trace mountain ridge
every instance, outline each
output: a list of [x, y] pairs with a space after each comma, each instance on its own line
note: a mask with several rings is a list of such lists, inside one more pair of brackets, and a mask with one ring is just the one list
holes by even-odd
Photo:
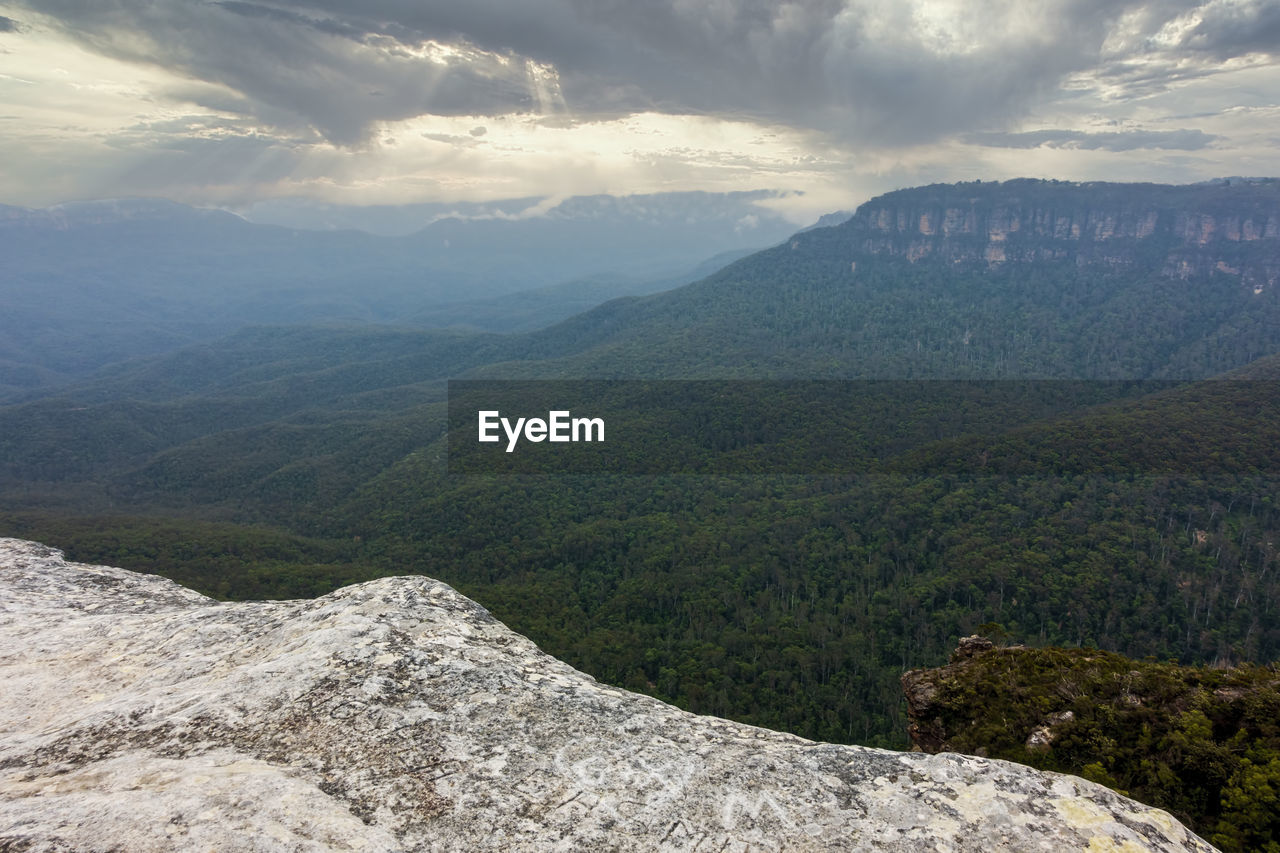
[[[1025, 378], [1203, 378], [1280, 350], [1280, 243], [1280, 181], [1200, 186], [1059, 183], [1019, 179], [1001, 184], [941, 185], [897, 191], [867, 202], [845, 223], [797, 232], [786, 242], [738, 261], [698, 282], [654, 296], [615, 300], [536, 334], [526, 351], [484, 375], [658, 377]], [[1067, 236], [1040, 236], [1022, 228], [993, 243], [988, 230], [977, 229], [975, 192], [988, 208], [1009, 211], [1016, 196], [1036, 203], [1027, 208]], [[1145, 236], [1082, 240], [1109, 222], [1129, 223], [1125, 209], [1155, 216], [1156, 227]], [[1194, 215], [1232, 224], [1205, 244], [1185, 242], [1174, 228]], [[546, 352], [565, 338], [584, 342], [578, 352]], [[1058, 204], [1066, 211], [1097, 195], [1081, 212], [1049, 216]], [[1223, 213], [1239, 198], [1250, 215]], [[989, 247], [1000, 246], [1004, 261], [990, 262]], [[947, 210], [957, 229], [946, 232]]]
[[1273, 246], [1269, 252], [1249, 252], [1247, 244], [1280, 239], [1280, 180], [1185, 185], [1133, 184], [1102, 182], [1077, 183], [1018, 179], [999, 183], [938, 184], [886, 193], [861, 205], [845, 227], [863, 252], [901, 256], [913, 261], [933, 255], [954, 263], [981, 261], [993, 266], [1010, 262], [1070, 258], [1082, 263], [1129, 265], [1139, 262], [1137, 242], [1152, 241], [1168, 247], [1162, 271], [1184, 278], [1214, 272], [1240, 276], [1242, 283], [1255, 288], [1274, 286], [1280, 274], [1280, 260]]
[[[228, 335], [248, 325], [396, 324], [426, 328], [462, 323], [498, 328], [547, 325], [622, 292], [651, 292], [701, 277], [713, 255], [774, 244], [796, 229], [750, 198], [649, 199], [624, 205], [611, 216], [582, 219], [567, 214], [519, 219], [447, 220], [406, 236], [380, 236], [356, 230], [314, 231], [252, 222], [224, 210], [195, 208], [164, 200], [127, 199], [67, 204], [46, 209], [0, 208], [0, 250], [6, 266], [0, 287], [0, 396], [15, 396], [57, 386], [112, 363], [167, 352]], [[603, 274], [608, 281], [594, 288], [581, 280]], [[692, 206], [698, 215], [676, 216]]]

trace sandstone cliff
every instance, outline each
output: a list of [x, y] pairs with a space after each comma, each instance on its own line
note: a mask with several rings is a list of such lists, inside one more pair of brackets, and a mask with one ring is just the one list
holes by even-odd
[[27, 542], [0, 539], [0, 850], [901, 850], [1212, 850], [1170, 817], [1082, 780], [974, 757], [910, 754], [822, 744], [681, 711], [651, 699], [608, 688], [544, 654], [444, 584], [417, 576], [354, 585], [314, 601], [218, 603], [156, 577], [65, 562], [60, 552]]
[[845, 226], [856, 252], [898, 256], [914, 261], [930, 258], [956, 263], [1004, 264], [1008, 262], [1059, 259], [1112, 266], [1143, 265], [1179, 277], [1214, 274], [1238, 277], [1244, 286], [1260, 289], [1275, 285], [1280, 276], [1280, 180], [1237, 181], [1185, 186], [1021, 180], [937, 185], [890, 192], [863, 204]]

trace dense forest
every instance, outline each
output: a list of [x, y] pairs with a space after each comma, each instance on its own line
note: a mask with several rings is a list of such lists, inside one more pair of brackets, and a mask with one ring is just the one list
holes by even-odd
[[[913, 739], [928, 752], [958, 751], [1011, 760], [1045, 769], [1081, 775], [1170, 812], [1227, 853], [1276, 850], [1280, 843], [1280, 812], [1275, 809], [1280, 786], [1280, 674], [1275, 665], [1228, 668], [1185, 667], [1152, 659], [1136, 660], [1093, 648], [993, 648], [968, 640], [945, 668], [907, 673], [903, 680], [911, 706]], [[999, 638], [1003, 626], [982, 626]]]
[[[426, 414], [362, 421], [244, 427], [162, 451], [117, 481], [100, 483], [83, 500], [117, 516], [68, 513], [66, 491], [27, 485], [26, 509], [11, 509], [7, 526], [17, 534], [61, 543], [76, 558], [160, 571], [215, 596], [235, 598], [310, 596], [362, 578], [417, 571], [449, 581], [551, 651], [601, 678], [690, 707], [824, 739], [902, 745], [905, 731], [895, 677], [905, 668], [939, 661], [959, 637], [987, 621], [1001, 622], [1018, 641], [1040, 644], [1093, 644], [1135, 655], [1155, 654], [1190, 661], [1273, 659], [1280, 647], [1280, 622], [1275, 611], [1277, 399], [1270, 359], [1236, 378], [1187, 384], [1027, 422], [1039, 407], [996, 406], [988, 383], [947, 383], [951, 409], [961, 388], [981, 396], [984, 434], [941, 439], [894, 428], [895, 452], [878, 449], [862, 473], [833, 475], [449, 475], [443, 433], [421, 448]], [[1146, 387], [1116, 383], [1082, 383], [1081, 394]], [[853, 422], [844, 447], [865, 440], [866, 418]], [[119, 517], [120, 502], [158, 515]]]

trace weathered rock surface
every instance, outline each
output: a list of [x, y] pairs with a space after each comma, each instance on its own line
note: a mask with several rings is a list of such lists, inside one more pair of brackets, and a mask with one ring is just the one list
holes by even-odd
[[844, 226], [856, 252], [904, 257], [913, 262], [928, 258], [996, 266], [1009, 262], [1063, 259], [1090, 265], [1154, 268], [1170, 276], [1184, 278], [1214, 274], [1233, 276], [1258, 295], [1280, 282], [1280, 180], [1264, 179], [1181, 186], [1146, 184], [1052, 182], [1020, 179], [997, 183], [940, 184], [891, 192], [864, 203]]
[[313, 601], [218, 603], [156, 577], [65, 562], [60, 552], [31, 543], [0, 538], [0, 850], [973, 850], [1211, 850], [1170, 817], [1082, 780], [974, 757], [901, 753], [826, 744], [683, 712], [655, 700], [604, 686], [542, 653], [448, 586], [423, 577], [392, 578], [350, 587]]

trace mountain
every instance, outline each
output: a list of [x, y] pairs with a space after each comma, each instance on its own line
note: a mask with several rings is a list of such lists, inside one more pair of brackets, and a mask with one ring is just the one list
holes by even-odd
[[611, 302], [548, 330], [541, 341], [578, 341], [576, 353], [544, 357], [535, 345], [525, 356], [544, 363], [502, 366], [499, 371], [520, 376], [831, 376], [893, 378], [1186, 378], [1210, 376], [1280, 350], [1280, 288], [1272, 286], [1280, 266], [1280, 181], [1181, 187], [1134, 184], [1077, 184], [1011, 180], [1000, 184], [961, 184], [904, 190], [868, 201], [844, 224], [797, 233], [787, 242], [744, 259], [691, 286], [645, 298]]
[[44, 211], [9, 211], [0, 227], [0, 248], [7, 260], [0, 293], [7, 309], [0, 321], [0, 363], [6, 364], [2, 384], [12, 388], [37, 387], [49, 378], [80, 376], [108, 362], [166, 351], [225, 334], [251, 322], [366, 322], [409, 311], [464, 284], [476, 289], [487, 286], [480, 278], [462, 274], [438, 275], [426, 262], [375, 237], [358, 233], [318, 234], [250, 224], [232, 214], [153, 201], [123, 201], [70, 205]]
[[658, 701], [605, 686], [543, 653], [445, 584], [421, 576], [390, 578], [349, 587], [315, 600], [221, 604], [154, 576], [66, 562], [60, 552], [29, 542], [0, 539], [0, 605], [7, 639], [0, 660], [8, 690], [1, 701], [0, 845], [21, 850], [88, 849], [106, 839], [130, 849], [377, 849], [381, 850], [644, 849], [742, 848], [811, 850], [998, 849], [1128, 849], [1209, 852], [1211, 847], [1163, 812], [1134, 803], [1090, 782], [987, 759], [902, 753], [818, 743], [675, 709]]
[[[305, 199], [275, 199], [259, 201], [235, 211], [251, 222], [303, 230], [333, 231], [358, 230], [383, 236], [442, 235], [465, 228], [478, 242], [493, 243], [491, 235], [522, 223], [536, 225], [535, 221], [571, 223], [590, 231], [600, 225], [611, 243], [624, 246], [628, 239], [626, 228], [663, 234], [667, 239], [690, 245], [723, 243], [727, 237], [743, 240], [741, 247], [757, 247], [781, 240], [796, 228], [764, 203], [787, 195], [770, 191], [740, 191], [727, 193], [675, 192], [619, 196], [602, 195], [559, 198], [523, 198], [476, 202], [359, 206], [321, 203]], [[649, 247], [660, 255], [670, 249], [663, 242], [652, 241]], [[776, 235], [759, 241], [752, 234]], [[644, 239], [636, 232], [629, 239]]]
[[[1280, 182], [1266, 181], [1188, 187], [1012, 181], [904, 190], [871, 200], [842, 224], [800, 232], [779, 246], [735, 261], [696, 283], [649, 296], [621, 297], [544, 329], [509, 337], [496, 352], [485, 338], [476, 339], [476, 356], [450, 360], [451, 371], [482, 368], [490, 376], [762, 377], [767, 376], [902, 378], [1204, 378], [1280, 351], [1280, 289], [1268, 285], [1280, 258]], [[49, 326], [29, 323], [18, 334], [39, 338], [56, 366], [84, 353], [83, 335], [122, 335], [137, 327], [109, 322], [126, 306], [98, 301], [89, 313], [52, 334], [36, 334]], [[487, 303], [501, 317], [491, 329], [555, 315], [537, 293], [480, 298], [478, 287], [470, 304], [437, 305], [442, 321], [476, 324]], [[342, 240], [371, 240], [363, 235], [277, 231], [274, 238], [296, 241], [321, 240], [344, 261], [322, 252], [317, 263], [333, 270], [362, 263], [362, 250], [342, 246]], [[373, 308], [314, 307], [319, 297], [312, 283], [307, 291], [317, 317], [377, 320]], [[551, 301], [584, 302], [581, 289], [567, 287], [551, 294]], [[371, 302], [396, 279], [391, 272], [360, 297]], [[216, 273], [230, 279], [219, 291], [224, 301], [235, 294], [229, 261]], [[265, 322], [281, 317], [259, 305], [251, 314]], [[218, 315], [206, 303], [201, 322]], [[41, 298], [31, 309], [46, 312], [48, 300]], [[293, 317], [303, 308], [288, 302]], [[993, 246], [1006, 252], [996, 261]]]
[[848, 221], [853, 215], [853, 211], [843, 210], [822, 215], [815, 223], [801, 231], [812, 230], [818, 228], [834, 227]]
[[911, 258], [940, 257], [952, 263], [983, 261], [989, 264], [1066, 258], [1079, 263], [1121, 267], [1154, 263], [1164, 274], [1180, 277], [1216, 272], [1240, 278], [1240, 283], [1253, 289], [1274, 286], [1279, 272], [1273, 246], [1280, 237], [1280, 179], [1221, 184], [1176, 186], [1147, 184], [1071, 183], [1024, 180], [931, 186], [888, 193], [859, 208], [848, 227], [860, 250]]
[[630, 275], [604, 274], [511, 294], [443, 305], [411, 318], [413, 324], [431, 327], [466, 328], [496, 332], [520, 332], [542, 329], [608, 301], [627, 296], [641, 296], [672, 289], [706, 277], [732, 262], [751, 254], [752, 250], [734, 250], [721, 253], [680, 274], [654, 279], [640, 279]]
[[[719, 253], [770, 245], [795, 229], [760, 205], [771, 193], [706, 194], [687, 193], [652, 196], [570, 198], [547, 210], [534, 207], [511, 217], [445, 218], [404, 237], [384, 237], [351, 230], [322, 232], [251, 223], [225, 211], [195, 209], [165, 201], [129, 200], [67, 204], [45, 210], [0, 207], [0, 249], [6, 260], [0, 295], [7, 312], [0, 319], [0, 396], [51, 387], [111, 362], [169, 351], [229, 334], [248, 325], [390, 323], [442, 326], [461, 322], [498, 329], [554, 321], [620, 292], [653, 292], [691, 279], [700, 265]], [[593, 293], [590, 287], [553, 288], [594, 275], [628, 284]], [[469, 301], [464, 314], [433, 318], [434, 309]], [[518, 306], [507, 306], [496, 298], [519, 291]]]
[[442, 219], [515, 218], [546, 202], [537, 196], [484, 202], [454, 202], [376, 205], [348, 205], [318, 202], [308, 198], [282, 198], [262, 199], [243, 206], [232, 208], [234, 212], [252, 223], [312, 231], [334, 231], [357, 230], [381, 236], [400, 237], [411, 235]]

